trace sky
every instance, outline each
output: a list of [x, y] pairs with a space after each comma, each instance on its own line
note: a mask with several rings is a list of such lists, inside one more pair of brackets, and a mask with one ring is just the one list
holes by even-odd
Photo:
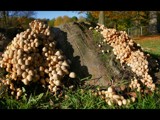
[[57, 18], [58, 16], [62, 16], [66, 15], [70, 17], [76, 16], [78, 18], [81, 16], [85, 17], [85, 16], [84, 12], [83, 14], [78, 14], [78, 11], [36, 11], [36, 16], [34, 17], [38, 18], [43, 19], [43, 18], [50, 19], [50, 20], [54, 18]]

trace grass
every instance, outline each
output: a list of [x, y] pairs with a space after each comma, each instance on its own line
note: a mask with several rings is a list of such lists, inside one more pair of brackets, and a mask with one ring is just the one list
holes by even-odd
[[145, 40], [135, 40], [135, 42], [140, 44], [143, 49], [144, 47], [144, 51], [149, 53], [155, 56], [160, 56], [160, 39], [147, 39]]
[[0, 98], [0, 108], [3, 109], [52, 109], [59, 108], [59, 103], [61, 100], [62, 99], [55, 97], [57, 96], [54, 96], [49, 92], [48, 91], [44, 93], [41, 93], [37, 95], [32, 94], [27, 97], [25, 94], [20, 98], [22, 99], [17, 100], [11, 96], [10, 97], [7, 93], [4, 97]]
[[136, 109], [159, 109], [160, 107], [160, 95], [158, 93], [154, 93], [151, 95], [146, 95], [142, 97], [140, 94], [138, 97], [138, 99], [137, 102], [132, 106]]
[[135, 103], [132, 103], [128, 106], [124, 106], [120, 107], [116, 105], [112, 106], [107, 105], [105, 101], [101, 98], [94, 95], [92, 93], [89, 87], [79, 87], [79, 89], [75, 90], [67, 89], [65, 90], [65, 94], [63, 97], [59, 98], [55, 96], [48, 92], [45, 93], [41, 93], [37, 95], [31, 95], [27, 98], [24, 94], [20, 100], [17, 100], [10, 96], [7, 96], [6, 94], [5, 98], [0, 98], [0, 108], [3, 109], [160, 109], [160, 94], [156, 92], [150, 95], [146, 95], [142, 96], [141, 94], [138, 94], [138, 97]]
[[65, 100], [63, 100], [61, 106], [62, 104], [62, 109], [96, 109], [107, 108], [107, 106], [104, 101], [100, 100], [102, 99], [95, 96], [93, 96], [91, 90], [83, 89], [79, 89], [73, 92], [74, 91], [68, 91], [66, 95], [67, 96]]

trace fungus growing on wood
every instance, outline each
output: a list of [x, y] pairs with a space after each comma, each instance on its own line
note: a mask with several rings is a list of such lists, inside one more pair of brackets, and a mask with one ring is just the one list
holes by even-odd
[[69, 72], [70, 66], [70, 65], [67, 61], [66, 57], [61, 50], [57, 49], [56, 48], [56, 41], [52, 38], [54, 38], [53, 32], [51, 31], [50, 27], [43, 23], [38, 20], [35, 20], [30, 23], [29, 24], [30, 28], [25, 31], [18, 34], [13, 39], [13, 40], [10, 45], [7, 46], [2, 56], [3, 57], [0, 61], [0, 66], [4, 68], [5, 68], [8, 73], [8, 77], [9, 81], [8, 80], [7, 85], [10, 86], [11, 92], [12, 93], [16, 93], [18, 99], [22, 94], [21, 88], [18, 88], [18, 91], [16, 91], [16, 86], [14, 86], [13, 82], [17, 84], [22, 83], [25, 85], [29, 85], [35, 82], [39, 83], [43, 85], [48, 86], [51, 92], [56, 92], [58, 86], [62, 86], [63, 84], [62, 80], [65, 75], [67, 75], [72, 78], [76, 76], [74, 72]]
[[[113, 54], [115, 55], [117, 60], [119, 60], [119, 61], [123, 68], [124, 63], [125, 64], [131, 68], [131, 69], [136, 75], [137, 76], [132, 79], [131, 78], [131, 82], [129, 86], [131, 90], [135, 90], [139, 92], [144, 91], [142, 90], [143, 86], [145, 86], [152, 91], [154, 91], [156, 87], [150, 74], [149, 73], [149, 68], [147, 58], [150, 55], [145, 55], [142, 50], [140, 44], [136, 44], [127, 34], [125, 31], [118, 31], [115, 29], [110, 29], [105, 27], [104, 25], [98, 24], [94, 29], [102, 34], [103, 38], [104, 38], [103, 41], [104, 42], [112, 47]], [[131, 101], [130, 99], [119, 99], [123, 97], [123, 96], [116, 95], [113, 91], [114, 88], [113, 87], [109, 87], [105, 95], [106, 101], [108, 105], [117, 104], [120, 106], [122, 105], [126, 105], [130, 103], [130, 101], [135, 102], [135, 97], [131, 97]]]

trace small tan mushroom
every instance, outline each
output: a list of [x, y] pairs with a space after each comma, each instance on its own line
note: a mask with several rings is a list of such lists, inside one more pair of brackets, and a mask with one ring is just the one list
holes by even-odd
[[74, 72], [70, 72], [69, 77], [72, 78], [76, 78], [76, 74]]
[[57, 86], [60, 86], [61, 84], [60, 80], [54, 80], [54, 84]]

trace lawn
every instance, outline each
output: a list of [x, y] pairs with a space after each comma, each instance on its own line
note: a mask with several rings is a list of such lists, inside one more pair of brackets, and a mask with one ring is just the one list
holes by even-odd
[[135, 40], [135, 42], [141, 45], [141, 46], [144, 50], [145, 51], [156, 56], [160, 56], [160, 36], [158, 37], [159, 36], [155, 37], [141, 38]]

